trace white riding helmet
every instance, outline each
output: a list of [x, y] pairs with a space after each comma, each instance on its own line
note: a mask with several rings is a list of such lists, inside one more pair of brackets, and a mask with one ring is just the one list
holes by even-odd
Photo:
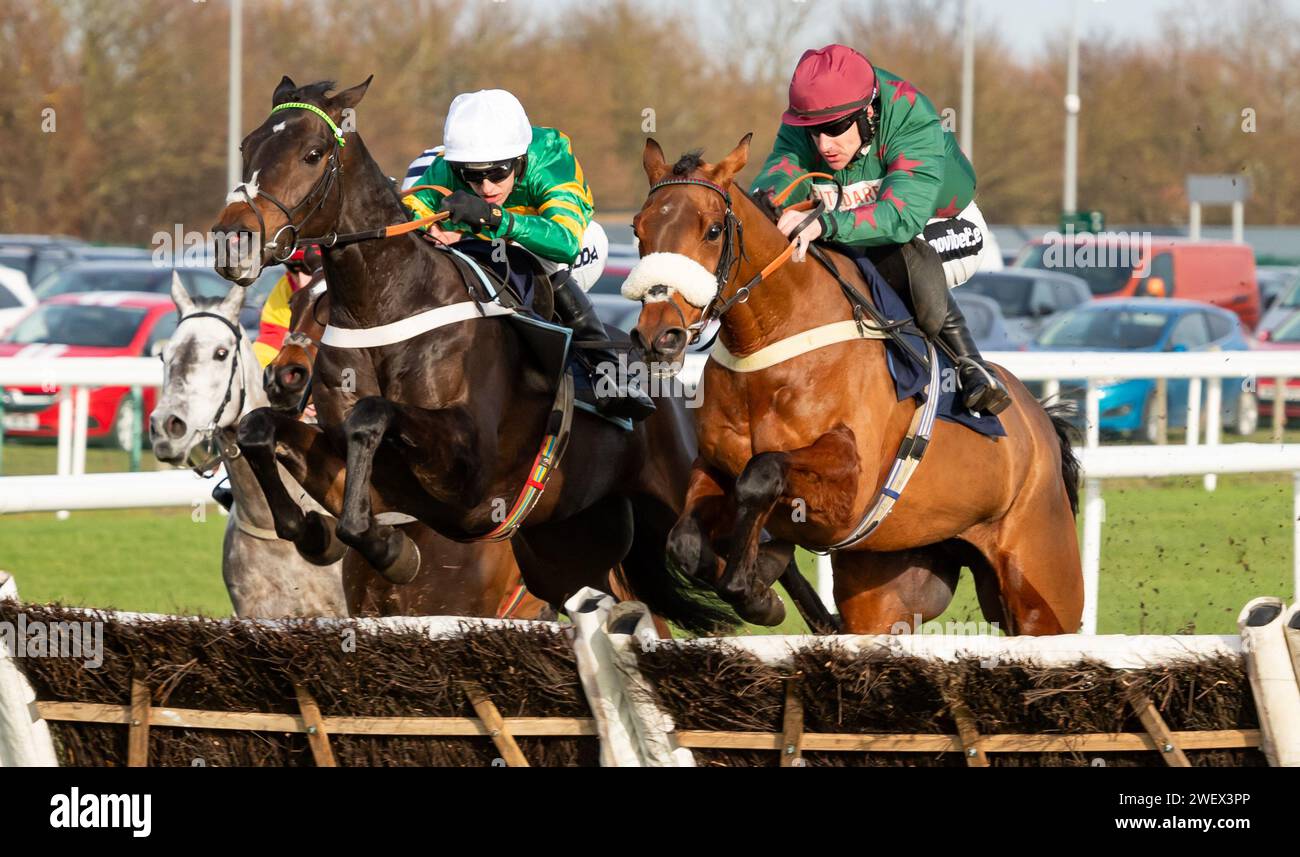
[[444, 126], [444, 157], [448, 162], [478, 164], [498, 162], [524, 155], [532, 140], [532, 128], [524, 109], [518, 99], [508, 91], [496, 89], [459, 94], [451, 103]]

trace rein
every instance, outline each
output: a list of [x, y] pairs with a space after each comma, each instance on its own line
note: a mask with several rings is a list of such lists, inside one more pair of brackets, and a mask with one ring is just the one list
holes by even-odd
[[[733, 275], [731, 270], [748, 258], [744, 249], [743, 226], [734, 213], [730, 192], [725, 188], [711, 181], [697, 178], [674, 178], [658, 182], [650, 188], [648, 196], [663, 187], [678, 185], [694, 185], [704, 187], [720, 195], [726, 204], [724, 219], [724, 242], [718, 265], [714, 272], [716, 287], [715, 295], [705, 308], [699, 320], [686, 328], [690, 333], [690, 344], [696, 343], [705, 328], [737, 304], [746, 302], [754, 288], [782, 267], [791, 257], [795, 248], [795, 238], [825, 211], [825, 201], [805, 202], [791, 207], [791, 210], [806, 210], [810, 213], [790, 234], [790, 244], [758, 273], [727, 298], [721, 297]], [[825, 178], [835, 183], [837, 190], [836, 206], [842, 196], [842, 188], [832, 175], [822, 173], [807, 173], [786, 188], [776, 200], [777, 206], [783, 202], [797, 185], [812, 178]]]

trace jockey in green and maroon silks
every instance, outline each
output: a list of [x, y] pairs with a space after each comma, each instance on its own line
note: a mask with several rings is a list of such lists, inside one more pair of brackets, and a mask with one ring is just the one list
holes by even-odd
[[[829, 182], [813, 183], [807, 194], [819, 194], [829, 209], [796, 237], [795, 260], [802, 260], [808, 244], [816, 239], [843, 245], [853, 256], [870, 260], [896, 289], [905, 281], [919, 328], [943, 342], [957, 359], [965, 406], [972, 411], [997, 414], [1011, 403], [1003, 383], [985, 365], [949, 289], [966, 281], [979, 268], [987, 227], [974, 201], [976, 182], [974, 170], [951, 132], [945, 131], [930, 100], [907, 81], [883, 69], [874, 68], [863, 55], [843, 45], [831, 45], [802, 55], [790, 84], [788, 105], [772, 152], [752, 185], [755, 196], [774, 196], [806, 172], [830, 172], [843, 187], [844, 195], [835, 211], [835, 186]], [[805, 217], [802, 212], [786, 211], [776, 225], [788, 236]]]

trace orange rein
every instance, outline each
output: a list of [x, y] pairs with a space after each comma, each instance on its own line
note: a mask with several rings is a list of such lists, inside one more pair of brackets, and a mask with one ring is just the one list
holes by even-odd
[[[760, 272], [740, 289], [735, 294], [745, 294], [747, 299], [748, 292], [755, 286], [769, 277], [790, 259], [797, 245], [794, 239], [798, 235], [797, 231], [783, 251], [763, 268]], [[799, 177], [772, 199], [774, 205], [781, 206], [796, 187], [808, 180], [815, 178], [825, 178], [834, 181], [834, 177], [828, 173], [810, 172]], [[788, 210], [797, 211], [808, 211], [814, 208], [817, 204], [814, 200], [808, 199], [790, 206]]]
[[[449, 212], [443, 211], [426, 217], [400, 224], [392, 225], [384, 228], [382, 237], [386, 238], [398, 236], [447, 219]], [[449, 195], [453, 192], [445, 187], [437, 185], [416, 185], [400, 193], [400, 197], [403, 199], [421, 190], [434, 190], [440, 192], [444, 197]]]

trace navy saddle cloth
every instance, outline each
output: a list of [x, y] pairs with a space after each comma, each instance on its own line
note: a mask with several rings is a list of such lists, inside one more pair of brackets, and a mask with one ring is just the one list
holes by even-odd
[[[945, 386], [955, 388], [954, 384], [942, 384], [944, 378], [956, 378], [952, 361], [944, 351], [936, 347], [940, 368], [940, 387], [937, 417], [946, 421], [960, 424], [988, 437], [1003, 437], [1006, 433], [998, 417], [986, 414], [975, 417], [963, 405], [956, 389], [943, 390]], [[889, 370], [894, 381], [898, 401], [915, 396], [920, 403], [925, 400], [923, 391], [929, 379], [927, 369], [892, 339], [884, 340]], [[870, 286], [870, 297], [883, 317], [891, 321], [910, 319], [912, 315], [903, 300], [885, 280], [869, 259], [849, 252]], [[920, 334], [903, 332], [903, 337], [917, 354], [926, 355], [928, 348], [925, 340]]]
[[[580, 350], [572, 345], [568, 329], [532, 315], [532, 305], [534, 277], [539, 275], [533, 257], [521, 248], [506, 244], [506, 261], [495, 259], [491, 242], [471, 239], [457, 242], [455, 248], [496, 274], [511, 286], [524, 302], [524, 311], [510, 318], [534, 353], [535, 359], [555, 385], [559, 383], [561, 370], [573, 374], [576, 406], [596, 414], [596, 396], [587, 367], [579, 358]], [[606, 325], [607, 337], [613, 341], [630, 345], [630, 337], [622, 331]], [[610, 417], [602, 417], [625, 430], [632, 430], [631, 421]]]

